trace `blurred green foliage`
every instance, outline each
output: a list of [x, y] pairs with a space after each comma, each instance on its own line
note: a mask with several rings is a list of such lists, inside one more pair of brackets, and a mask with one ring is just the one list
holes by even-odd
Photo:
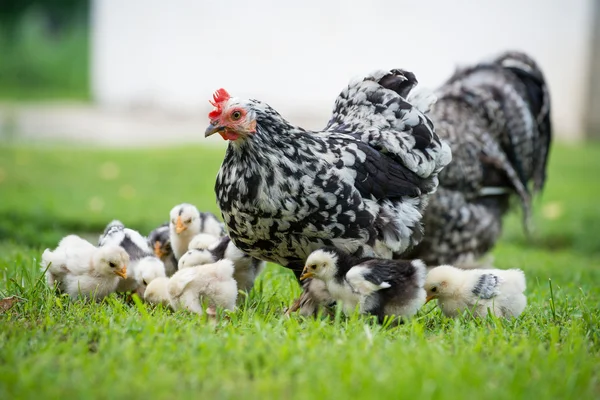
[[1, 0], [0, 5], [0, 99], [23, 100], [54, 98], [68, 98], [87, 99], [89, 95], [89, 0]]

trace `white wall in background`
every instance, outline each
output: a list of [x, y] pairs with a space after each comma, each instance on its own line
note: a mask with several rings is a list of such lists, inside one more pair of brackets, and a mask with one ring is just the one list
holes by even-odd
[[209, 109], [207, 101], [215, 89], [224, 87], [233, 95], [265, 100], [293, 122], [308, 121], [308, 128], [318, 128], [326, 123], [334, 99], [350, 78], [374, 69], [400, 67], [414, 71], [422, 85], [434, 88], [450, 75], [457, 64], [471, 63], [506, 49], [515, 49], [527, 51], [540, 63], [549, 80], [554, 104], [553, 115], [557, 133], [564, 138], [576, 138], [582, 135], [588, 77], [593, 0], [373, 0], [369, 1], [311, 0], [292, 2], [280, 0], [225, 1], [177, 0], [94, 0], [93, 13], [92, 72], [94, 97], [100, 104], [114, 107], [148, 105], [181, 112], [206, 113]]

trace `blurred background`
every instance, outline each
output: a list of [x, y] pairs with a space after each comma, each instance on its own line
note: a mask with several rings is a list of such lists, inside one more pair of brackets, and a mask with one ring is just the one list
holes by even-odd
[[[600, 6], [597, 0], [525, 0], [451, 1], [438, 0], [408, 1], [379, 0], [354, 2], [309, 0], [293, 4], [272, 0], [241, 1], [153, 0], [4, 0], [0, 4], [0, 134], [13, 140], [62, 141], [123, 146], [137, 146], [187, 142], [206, 143], [202, 136], [212, 91], [222, 86], [234, 95], [265, 100], [291, 121], [312, 129], [325, 125], [334, 99], [350, 78], [377, 68], [401, 67], [415, 72], [422, 86], [433, 88], [445, 81], [457, 66], [475, 62], [507, 49], [523, 50], [532, 55], [546, 73], [553, 98], [553, 117], [558, 139], [564, 141], [577, 141], [600, 136], [600, 78]], [[217, 137], [213, 143], [223, 144]]]

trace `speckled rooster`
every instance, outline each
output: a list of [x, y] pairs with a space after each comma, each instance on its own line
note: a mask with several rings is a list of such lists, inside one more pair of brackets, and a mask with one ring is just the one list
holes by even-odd
[[501, 234], [503, 216], [509, 208], [509, 201], [514, 195], [519, 199], [523, 212], [524, 224], [527, 229], [530, 222], [532, 196], [543, 189], [546, 178], [546, 168], [551, 141], [550, 100], [547, 86], [541, 71], [533, 60], [523, 53], [507, 52], [490, 61], [457, 71], [437, 92], [438, 100], [429, 114], [439, 136], [450, 144], [454, 160], [439, 174], [440, 185], [436, 193], [432, 195], [424, 216], [425, 238], [410, 255], [423, 259], [430, 265], [455, 264], [464, 268], [477, 266], [480, 258], [492, 248]]
[[263, 102], [232, 97], [223, 88], [217, 91], [212, 102], [215, 108], [209, 115], [211, 121], [205, 136], [217, 133], [230, 142], [215, 185], [216, 197], [230, 238], [238, 248], [256, 258], [277, 263], [293, 270], [297, 275], [301, 273], [306, 259], [312, 251], [325, 246], [332, 246], [358, 256], [396, 257], [422, 238], [422, 212], [430, 195], [438, 186], [438, 174], [451, 160], [450, 148], [435, 135], [433, 124], [426, 115], [435, 98], [427, 93], [412, 94], [417, 81], [413, 73], [399, 70], [377, 72], [352, 82], [337, 98], [330, 122], [324, 131], [309, 131], [289, 123], [275, 110]]

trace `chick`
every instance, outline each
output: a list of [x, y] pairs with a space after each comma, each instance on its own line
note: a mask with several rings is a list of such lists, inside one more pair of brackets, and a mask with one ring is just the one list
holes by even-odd
[[166, 278], [165, 267], [161, 260], [154, 256], [150, 256], [142, 259], [137, 262], [136, 267], [133, 272], [137, 287], [134, 289], [143, 297], [144, 292], [149, 284], [156, 279], [161, 278]]
[[212, 244], [219, 240], [219, 236], [214, 235], [205, 233], [200, 233], [193, 237], [188, 246], [188, 250], [196, 249], [199, 250], [205, 250], [209, 248]]
[[351, 312], [358, 306], [361, 313], [375, 315], [381, 323], [386, 316], [412, 317], [426, 301], [426, 293], [423, 287], [425, 282], [426, 272], [426, 266], [422, 261], [418, 260], [407, 261], [403, 260], [391, 260], [372, 258], [356, 258], [331, 246], [312, 252], [307, 259], [301, 279], [314, 278], [324, 281], [328, 291], [334, 300], [342, 302], [342, 306], [345, 313]]
[[148, 236], [148, 244], [153, 249], [154, 253], [163, 263], [165, 267], [165, 272], [167, 276], [172, 276], [177, 270], [177, 260], [174, 255], [171, 245], [169, 223], [166, 223], [150, 232]]
[[453, 317], [468, 309], [475, 317], [484, 317], [490, 312], [499, 317], [518, 317], [523, 311], [527, 302], [524, 292], [526, 288], [526, 280], [523, 272], [518, 269], [503, 270], [493, 269], [478, 269], [464, 270], [447, 265], [443, 265], [430, 270], [427, 276], [425, 286], [427, 293], [427, 301], [437, 299], [440, 307], [446, 316]]
[[152, 252], [148, 245], [147, 240], [138, 232], [132, 229], [126, 228], [122, 222], [118, 220], [112, 220], [106, 227], [103, 234], [99, 237], [98, 245], [103, 246], [108, 244], [119, 245], [124, 248], [129, 255], [132, 261], [151, 255], [152, 255]]
[[144, 292], [143, 297], [145, 301], [151, 304], [161, 304], [165, 306], [171, 307], [172, 309], [176, 308], [172, 304], [168, 290], [168, 286], [170, 279], [166, 277], [160, 277], [151, 281], [146, 288]]
[[138, 291], [142, 292], [149, 281], [156, 277], [166, 276], [165, 267], [163, 263], [155, 256], [150, 248], [146, 239], [138, 232], [132, 229], [126, 228], [119, 220], [115, 220], [108, 224], [104, 232], [100, 237], [99, 242], [100, 246], [111, 245], [116, 245], [121, 246], [130, 256], [129, 277], [118, 284], [117, 291], [121, 292]]
[[205, 250], [192, 249], [187, 252], [181, 258], [178, 265], [179, 269], [211, 263], [224, 259], [232, 261], [234, 266], [234, 272], [233, 276], [237, 283], [239, 289], [245, 291], [250, 291], [254, 284], [255, 279], [263, 270], [266, 264], [265, 262], [252, 257], [244, 253], [235, 246], [228, 236], [223, 236], [211, 245]]
[[214, 214], [206, 212], [200, 213], [195, 206], [187, 203], [183, 203], [174, 207], [170, 212], [170, 238], [173, 251], [177, 261], [187, 251], [190, 242], [198, 233], [207, 233], [218, 237], [224, 234], [224, 230], [223, 225]]
[[228, 260], [221, 260], [215, 263], [203, 265], [198, 267], [187, 268], [180, 270], [170, 278], [167, 286], [169, 295], [174, 308], [183, 308], [201, 315], [203, 311], [200, 299], [202, 297], [208, 299], [211, 305], [223, 307], [225, 309], [230, 310], [234, 310], [237, 297], [237, 286], [236, 282], [233, 278], [234, 267], [232, 262]]
[[79, 295], [91, 299], [100, 300], [116, 290], [119, 281], [127, 278], [127, 265], [129, 261], [129, 255], [119, 246], [109, 245], [97, 248], [83, 239], [75, 235], [69, 235], [61, 240], [55, 250], [46, 249], [42, 255], [41, 268], [45, 270], [48, 284], [52, 286], [57, 285], [59, 290], [68, 294], [71, 298], [75, 298]]
[[178, 270], [199, 266], [207, 264], [211, 264], [217, 261], [210, 251], [206, 250], [192, 249], [182, 255], [178, 262]]

